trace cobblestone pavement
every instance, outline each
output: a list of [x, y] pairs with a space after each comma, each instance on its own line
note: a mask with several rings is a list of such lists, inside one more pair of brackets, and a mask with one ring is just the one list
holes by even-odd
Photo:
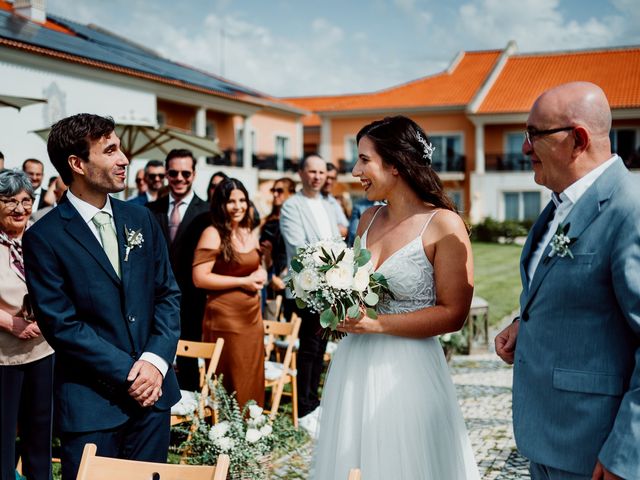
[[[503, 363], [492, 353], [486, 353], [466, 356], [455, 356], [451, 363], [453, 379], [456, 386], [458, 398], [467, 426], [482, 480], [529, 480], [528, 461], [518, 454], [513, 437], [511, 418], [511, 389], [512, 373], [511, 368]], [[276, 462], [277, 470], [272, 480], [297, 479], [304, 479], [308, 477], [309, 465], [313, 450], [313, 443], [309, 442], [291, 455]]]

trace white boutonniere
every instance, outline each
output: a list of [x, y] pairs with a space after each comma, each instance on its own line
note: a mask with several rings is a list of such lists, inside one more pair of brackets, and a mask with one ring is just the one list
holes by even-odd
[[551, 250], [545, 260], [545, 262], [549, 261], [552, 257], [557, 256], [561, 258], [568, 256], [572, 259], [575, 257], [571, 251], [570, 247], [578, 238], [570, 238], [568, 234], [570, 227], [570, 222], [565, 225], [559, 225], [556, 232], [550, 241]]
[[144, 240], [141, 229], [137, 230], [129, 230], [125, 224], [125, 237], [126, 241], [125, 248], [125, 254], [124, 261], [127, 263], [130, 251], [136, 247], [141, 247]]

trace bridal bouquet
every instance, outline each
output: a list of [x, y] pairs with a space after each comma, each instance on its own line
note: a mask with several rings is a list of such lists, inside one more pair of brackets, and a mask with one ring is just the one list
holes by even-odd
[[382, 294], [391, 295], [386, 278], [381, 274], [374, 271], [370, 260], [371, 254], [367, 249], [361, 248], [360, 238], [356, 237], [353, 248], [348, 248], [342, 240], [327, 240], [314, 243], [298, 249], [297, 255], [292, 258], [291, 265], [286, 282], [292, 292], [299, 308], [309, 308], [320, 315], [320, 323], [324, 329], [324, 337], [332, 339], [342, 338], [345, 334], [336, 330], [339, 322], [346, 318], [358, 318], [363, 310], [371, 318], [377, 318], [375, 308]]

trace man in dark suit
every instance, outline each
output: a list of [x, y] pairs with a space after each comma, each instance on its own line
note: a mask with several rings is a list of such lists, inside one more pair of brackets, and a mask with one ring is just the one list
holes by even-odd
[[[130, 199], [128, 201], [136, 204], [145, 206], [149, 203], [157, 200], [160, 191], [163, 187], [166, 174], [164, 164], [158, 160], [149, 160], [143, 169], [142, 183], [147, 187], [145, 191], [141, 191], [137, 196]], [[139, 178], [136, 178], [136, 183], [140, 189], [140, 186], [138, 182]]]
[[[160, 225], [169, 249], [170, 262], [182, 295], [180, 311], [181, 325], [181, 339], [200, 341], [202, 336], [202, 321], [206, 296], [204, 291], [195, 287], [192, 280], [192, 264], [194, 251], [201, 234], [210, 223], [208, 204], [193, 192], [192, 187], [195, 176], [196, 161], [191, 151], [184, 149], [173, 149], [167, 156], [165, 163], [170, 194], [154, 202], [149, 203], [147, 207], [152, 211]], [[177, 361], [178, 377], [181, 388], [189, 390], [199, 390], [199, 375], [196, 360], [179, 357]]]
[[37, 210], [46, 207], [51, 205], [45, 201], [45, 196], [47, 192], [47, 189], [43, 188], [42, 185], [44, 170], [44, 165], [40, 160], [33, 158], [29, 158], [23, 162], [22, 169], [30, 178], [34, 191], [34, 199], [33, 210], [34, 214]]
[[62, 480], [75, 479], [85, 443], [97, 443], [98, 455], [158, 462], [166, 461], [169, 442], [170, 408], [181, 398], [172, 364], [179, 336], [179, 291], [174, 279], [160, 229], [148, 210], [113, 199], [108, 194], [124, 190], [128, 161], [123, 153], [111, 119], [89, 114], [80, 114], [60, 120], [52, 127], [47, 146], [50, 158], [69, 190], [56, 209], [29, 229], [23, 241], [28, 288], [40, 329], [56, 352], [55, 389], [58, 427], [62, 445]]

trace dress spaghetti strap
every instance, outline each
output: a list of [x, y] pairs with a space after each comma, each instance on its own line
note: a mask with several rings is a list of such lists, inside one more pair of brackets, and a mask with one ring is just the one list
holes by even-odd
[[419, 236], [422, 237], [422, 236], [426, 230], [426, 229], [435, 215], [437, 214], [439, 210], [436, 210], [432, 212], [432, 213], [425, 222], [425, 223], [420, 232]]
[[384, 206], [385, 208], [385, 205], [380, 205], [375, 212], [370, 221], [367, 227], [363, 233], [362, 236], [363, 237], [367, 234], [377, 215]]

